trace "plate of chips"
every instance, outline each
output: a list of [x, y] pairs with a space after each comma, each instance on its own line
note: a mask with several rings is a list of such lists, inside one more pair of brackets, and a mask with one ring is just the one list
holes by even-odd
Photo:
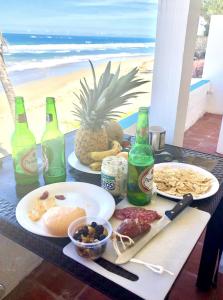
[[170, 162], [166, 163], [155, 164], [154, 169], [154, 177], [155, 189], [158, 194], [172, 198], [177, 199], [182, 199], [184, 194], [191, 193], [193, 196], [194, 200], [204, 199], [213, 195], [218, 191], [219, 187], [219, 183], [217, 179], [214, 175], [202, 168], [193, 165], [182, 163]]

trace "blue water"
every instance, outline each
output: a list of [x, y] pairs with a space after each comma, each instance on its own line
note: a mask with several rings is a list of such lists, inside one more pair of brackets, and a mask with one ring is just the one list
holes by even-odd
[[47, 35], [27, 34], [13, 34], [5, 33], [4, 37], [8, 43], [8, 52], [5, 54], [5, 58], [9, 74], [14, 84], [18, 84], [24, 82], [37, 79], [42, 79], [48, 77], [66, 73], [89, 65], [88, 61], [89, 59], [96, 63], [101, 61], [118, 60], [120, 61], [132, 57], [148, 56], [154, 54], [154, 48], [155, 38], [149, 38], [104, 37], [84, 36]]

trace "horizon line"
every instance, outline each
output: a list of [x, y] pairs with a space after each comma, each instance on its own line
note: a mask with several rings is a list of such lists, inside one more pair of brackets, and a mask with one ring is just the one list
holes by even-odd
[[37, 33], [31, 32], [33, 33], [21, 32], [3, 32], [2, 30], [2, 34], [10, 34], [27, 35], [36, 35], [53, 36], [64, 36], [81, 37], [106, 37], [123, 38], [150, 38], [155, 39], [155, 37], [151, 36], [130, 36], [112, 35], [89, 35], [69, 34], [60, 34], [52, 33], [54, 34], [46, 33]]

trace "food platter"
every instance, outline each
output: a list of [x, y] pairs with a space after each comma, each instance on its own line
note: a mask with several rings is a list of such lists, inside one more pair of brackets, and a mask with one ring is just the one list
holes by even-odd
[[68, 157], [68, 161], [69, 165], [75, 169], [76, 169], [82, 172], [93, 174], [101, 174], [101, 171], [95, 171], [91, 170], [89, 166], [84, 165], [79, 161], [74, 152], [72, 152]]
[[16, 211], [16, 217], [18, 222], [22, 227], [31, 232], [42, 236], [53, 237], [60, 237], [55, 235], [50, 234], [45, 228], [42, 218], [38, 221], [35, 222], [30, 219], [28, 215], [33, 206], [35, 199], [39, 197], [43, 192], [47, 191], [51, 194], [56, 194], [61, 195], [62, 193], [65, 197], [65, 200], [56, 200], [56, 205], [58, 206], [77, 207], [84, 208], [86, 212], [86, 215], [90, 217], [97, 216], [104, 219], [109, 220], [113, 213], [115, 209], [115, 202], [113, 197], [106, 191], [100, 187], [92, 184], [81, 182], [61, 182], [43, 186], [29, 193], [21, 199], [17, 206]]
[[[156, 171], [160, 171], [166, 168], [170, 168], [179, 170], [184, 172], [189, 170], [198, 175], [199, 176], [203, 176], [209, 179], [210, 185], [209, 189], [205, 192], [194, 196], [194, 200], [199, 200], [204, 199], [213, 195], [218, 191], [219, 187], [219, 183], [216, 177], [212, 174], [204, 169], [197, 166], [192, 165], [183, 163], [173, 162], [167, 162], [169, 163], [165, 163], [155, 164], [154, 168], [154, 172], [156, 175]], [[156, 182], [155, 184], [155, 191], [159, 194], [165, 196], [169, 198], [177, 199], [181, 199], [184, 198], [180, 195], [174, 195], [167, 192], [163, 190], [158, 189]], [[188, 193], [189, 191], [185, 192]]]

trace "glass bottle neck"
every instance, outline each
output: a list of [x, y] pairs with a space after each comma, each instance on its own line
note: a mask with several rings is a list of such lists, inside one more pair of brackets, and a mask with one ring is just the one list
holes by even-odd
[[136, 141], [134, 141], [138, 144], [148, 144], [148, 110], [147, 108], [143, 108], [139, 110], [138, 117], [136, 132]]
[[46, 128], [49, 129], [58, 129], [58, 123], [56, 111], [55, 102], [54, 98], [47, 98], [46, 101]]
[[16, 126], [16, 130], [23, 129], [28, 129], [28, 125], [26, 115], [24, 103], [24, 99], [21, 97], [16, 97], [15, 100], [15, 112]]

